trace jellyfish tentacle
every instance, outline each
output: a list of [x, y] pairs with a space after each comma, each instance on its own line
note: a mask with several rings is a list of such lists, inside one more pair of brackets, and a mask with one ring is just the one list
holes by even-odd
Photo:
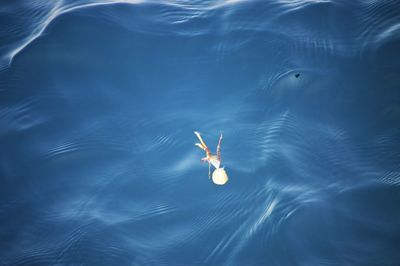
[[196, 146], [202, 149], [202, 150], [206, 150], [205, 149], [200, 143], [195, 143], [195, 147]]
[[197, 137], [199, 139], [200, 143], [196, 143], [195, 145], [199, 147], [205, 151], [208, 158], [209, 157], [211, 156], [211, 153], [209, 149], [202, 138], [199, 132], [195, 131], [194, 133]]
[[221, 144], [223, 136], [221, 132], [217, 147], [217, 158], [221, 163], [221, 153], [220, 148], [221, 150]]

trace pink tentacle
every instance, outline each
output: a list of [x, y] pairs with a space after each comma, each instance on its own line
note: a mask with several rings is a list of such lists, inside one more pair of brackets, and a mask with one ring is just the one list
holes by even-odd
[[220, 153], [222, 139], [223, 137], [222, 133], [221, 132], [217, 147], [217, 157], [220, 162], [221, 160], [221, 151]]

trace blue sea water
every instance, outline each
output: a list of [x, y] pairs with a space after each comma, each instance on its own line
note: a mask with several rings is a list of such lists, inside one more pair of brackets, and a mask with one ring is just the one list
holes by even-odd
[[[211, 1], [187, 0], [78, 0], [1, 0], [0, 5], [0, 265], [245, 265], [398, 266], [400, 262], [400, 3], [396, 0], [215, 0]], [[218, 187], [208, 177], [208, 166], [199, 160], [205, 155], [195, 145], [195, 130], [201, 132], [208, 145], [214, 151], [220, 132], [224, 134], [222, 145], [222, 162], [229, 176], [229, 183]]]

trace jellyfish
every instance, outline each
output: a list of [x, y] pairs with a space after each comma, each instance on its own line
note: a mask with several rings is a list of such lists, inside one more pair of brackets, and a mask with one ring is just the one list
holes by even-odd
[[[222, 138], [222, 132], [220, 136], [217, 147], [217, 154], [213, 155], [210, 150], [205, 143], [201, 136], [199, 132], [195, 131], [194, 133], [197, 137], [199, 139], [200, 143], [195, 143], [196, 147], [197, 146], [206, 152], [206, 157], [200, 159], [204, 162], [208, 162], [209, 169], [209, 173], [208, 175], [211, 180], [212, 177], [212, 181], [216, 184], [219, 185], [223, 185], [227, 183], [228, 179], [228, 177], [224, 167], [221, 167], [221, 155], [220, 151]], [[215, 169], [211, 176], [211, 164]]]

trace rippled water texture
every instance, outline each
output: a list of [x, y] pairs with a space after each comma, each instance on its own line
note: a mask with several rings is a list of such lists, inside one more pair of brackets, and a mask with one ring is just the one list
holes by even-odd
[[[141, 1], [3, 0], [0, 6], [0, 265], [305, 265], [400, 266], [400, 1], [368, 0], [182, 1]], [[213, 150], [220, 132], [224, 133], [222, 148], [222, 162], [230, 178], [226, 186], [216, 186], [208, 178], [208, 165], [200, 162], [203, 152], [195, 146], [194, 129], [199, 131]]]

